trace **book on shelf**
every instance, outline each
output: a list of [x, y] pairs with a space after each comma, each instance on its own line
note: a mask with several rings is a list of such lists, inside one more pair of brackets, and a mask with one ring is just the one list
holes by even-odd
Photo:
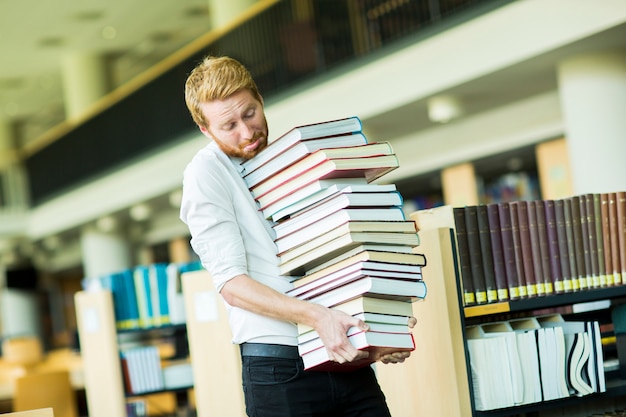
[[612, 258], [611, 235], [609, 215], [609, 193], [601, 193], [599, 198], [600, 200], [600, 211], [601, 221], [600, 219], [601, 229], [600, 236], [602, 236], [603, 253], [606, 285], [611, 286], [616, 285], [614, 278], [614, 264]]
[[425, 298], [427, 291], [426, 284], [421, 280], [405, 280], [372, 276], [365, 276], [353, 281], [310, 298], [305, 295], [300, 298], [328, 307], [341, 303], [356, 297], [363, 296], [383, 298], [408, 302], [412, 303]]
[[562, 292], [570, 292], [573, 290], [572, 281], [573, 276], [570, 266], [570, 253], [568, 249], [568, 245], [566, 228], [565, 207], [565, 201], [562, 199], [554, 200], [554, 209], [559, 257], [562, 279], [561, 281], [562, 285]]
[[360, 350], [365, 350], [369, 352], [369, 356], [364, 359], [344, 364], [340, 364], [330, 361], [327, 350], [320, 342], [320, 346], [313, 350], [301, 354], [303, 361], [305, 370], [334, 371], [349, 371], [358, 368], [370, 365], [386, 354], [402, 351], [411, 351], [415, 350], [415, 344], [411, 333], [386, 333], [380, 332], [368, 331], [354, 334], [348, 337], [353, 346]]
[[482, 255], [482, 263], [485, 280], [486, 294], [488, 303], [495, 302], [501, 300], [496, 282], [493, 252], [490, 231], [489, 218], [487, 206], [488, 205], [482, 204], [477, 207], [477, 223], [479, 240]]
[[606, 273], [606, 268], [604, 252], [603, 226], [602, 223], [602, 193], [591, 194], [593, 201], [595, 224], [595, 229], [596, 253], [598, 264], [598, 278], [600, 287], [604, 287], [608, 285]]
[[522, 298], [525, 294], [525, 284], [523, 281], [523, 277], [519, 277], [516, 265], [515, 250], [513, 238], [513, 228], [510, 207], [508, 202], [497, 203], [499, 213], [501, 229], [503, 256], [504, 260], [510, 299], [514, 300]]
[[319, 138], [298, 142], [293, 145], [254, 169], [250, 170], [246, 163], [250, 161], [256, 162], [256, 157], [243, 163], [244, 169], [243, 177], [249, 189], [280, 171], [303, 158], [311, 153], [320, 149], [359, 146], [367, 143], [367, 140], [363, 134], [359, 133], [345, 135]]
[[463, 207], [465, 223], [465, 230], [469, 255], [469, 259], [475, 299], [476, 304], [483, 304], [488, 302], [487, 293], [488, 289], [486, 283], [483, 265], [483, 258], [491, 254], [483, 254], [481, 248], [478, 225], [478, 221], [477, 206], [473, 205]]
[[526, 212], [528, 220], [528, 233], [530, 252], [533, 260], [532, 265], [536, 288], [538, 297], [546, 294], [546, 280], [549, 279], [549, 266], [547, 256], [544, 261], [539, 232], [537, 225], [537, 218], [536, 201], [529, 201], [525, 203], [527, 208]]
[[611, 255], [613, 270], [613, 280], [616, 285], [620, 285], [623, 283], [621, 254], [624, 252], [623, 248], [620, 252], [619, 226], [618, 223], [617, 198], [617, 193], [608, 193], [608, 210], [609, 222]]
[[561, 293], [564, 291], [563, 286], [563, 272], [562, 274], [557, 227], [555, 205], [554, 200], [545, 200], [544, 202], [545, 218], [548, 241], [548, 250], [550, 257], [550, 270], [554, 293]]
[[[279, 221], [293, 215], [299, 211], [311, 206], [337, 193], [384, 193], [397, 191], [395, 184], [381, 184], [367, 183], [365, 179], [356, 179], [351, 179], [321, 180], [310, 184], [311, 188], [308, 186], [301, 189], [285, 198], [278, 201], [262, 210], [265, 217], [270, 218], [275, 222]], [[331, 184], [327, 187], [324, 187], [324, 183]], [[316, 190], [314, 189], [321, 185], [320, 189]]]
[[573, 234], [576, 265], [578, 280], [578, 286], [579, 290], [583, 290], [588, 289], [588, 280], [587, 278], [588, 274], [586, 258], [584, 255], [583, 232], [581, 221], [581, 212], [579, 196], [573, 196], [567, 199], [570, 200], [570, 205], [572, 216], [572, 228]]
[[566, 243], [567, 251], [567, 258], [569, 262], [569, 272], [571, 284], [571, 290], [576, 291], [580, 290], [580, 282], [581, 276], [579, 270], [579, 261], [577, 255], [575, 244], [575, 238], [572, 207], [571, 199], [567, 198], [563, 198], [563, 206], [565, 226]]
[[[410, 303], [398, 301], [363, 297], [359, 297], [335, 306], [332, 309], [344, 312], [371, 325], [378, 324], [399, 325], [403, 326], [404, 332], [409, 332], [408, 324], [409, 320], [412, 315], [412, 308]], [[301, 335], [307, 334], [314, 330], [311, 326], [298, 323], [298, 334]], [[369, 330], [382, 331], [372, 327]], [[376, 311], [385, 311], [383, 313]]]
[[[293, 216], [278, 223], [273, 226], [277, 240], [309, 225], [316, 227], [321, 221], [332, 222], [326, 218], [334, 214], [336, 218], [331, 221], [336, 221], [349, 215], [353, 218], [349, 220], [385, 221], [396, 219], [405, 220], [404, 214], [398, 213], [402, 205], [402, 198], [397, 191], [386, 193], [338, 193], [298, 212]], [[336, 212], [348, 208], [352, 210], [342, 214]], [[377, 209], [380, 211], [365, 211], [361, 212], [362, 209]], [[309, 228], [301, 233], [305, 233], [311, 229]], [[390, 208], [394, 210], [388, 212]], [[324, 227], [324, 223], [320, 227]]]
[[535, 261], [533, 254], [530, 232], [530, 228], [528, 210], [529, 205], [527, 201], [521, 201], [516, 203], [519, 226], [520, 245], [523, 256], [522, 259], [525, 278], [527, 285], [527, 293], [529, 297], [538, 296], [543, 294], [545, 288], [542, 281], [541, 284], [535, 274]]
[[260, 152], [254, 158], [241, 162], [245, 172], [251, 172], [299, 142], [314, 139], [362, 132], [362, 123], [358, 117], [353, 116], [340, 119], [308, 124], [295, 127], [279, 137], [269, 142], [267, 147]]
[[584, 204], [585, 209], [587, 233], [586, 233], [589, 249], [589, 255], [591, 267], [591, 278], [592, 276], [591, 284], [592, 288], [597, 288], [601, 286], [600, 277], [600, 272], [598, 252], [595, 206], [593, 194], [585, 194], [580, 196], [581, 198], [581, 204]]
[[347, 227], [337, 229], [317, 237], [304, 244], [280, 254], [280, 262], [279, 267], [282, 275], [302, 275], [309, 269], [329, 260], [347, 250], [362, 244], [373, 244], [399, 246], [404, 246], [411, 248], [419, 245], [418, 234], [377, 232], [351, 232]]
[[398, 167], [398, 161], [389, 142], [378, 142], [351, 147], [320, 149], [308, 155], [292, 165], [278, 172], [250, 189], [255, 199], [257, 199], [262, 207], [278, 199], [277, 197], [287, 195], [290, 191], [294, 191], [314, 180], [334, 178], [348, 178], [352, 177], [363, 178], [370, 182]]
[[464, 305], [469, 306], [476, 304], [476, 298], [474, 284], [472, 276], [472, 271], [470, 259], [470, 254], [467, 236], [467, 228], [465, 218], [465, 211], [463, 207], [452, 207], [454, 221], [456, 242], [458, 251], [459, 265], [459, 272], [461, 280]]
[[520, 201], [508, 202], [511, 219], [511, 233], [513, 245], [513, 254], [515, 261], [516, 274], [519, 281], [520, 295], [522, 298], [529, 297], [536, 295], [536, 283], [534, 280], [534, 275], [531, 270], [527, 275], [526, 268], [526, 264], [530, 259], [531, 253], [525, 253], [525, 249], [529, 249], [523, 247], [522, 232], [522, 226], [519, 211]]
[[535, 211], [539, 243], [539, 247], [541, 255], [541, 261], [543, 276], [544, 288], [544, 292], [546, 295], [550, 295], [554, 293], [553, 274], [551, 266], [551, 253], [549, 247], [550, 246], [549, 241], [544, 200], [535, 200]]
[[585, 202], [586, 201], [585, 197], [581, 195], [582, 196], [574, 196], [573, 203], [578, 205], [580, 216], [580, 224], [582, 244], [583, 250], [582, 254], [584, 259], [585, 267], [585, 281], [584, 288], [587, 289], [594, 288], [594, 280], [592, 260], [592, 250], [590, 246], [589, 231], [589, 218], [587, 214], [587, 206]]
[[615, 202], [616, 206], [618, 244], [620, 249], [619, 254], [619, 259], [621, 271], [621, 275], [622, 283], [626, 283], [626, 191], [616, 192]]
[[[303, 244], [315, 240], [316, 237], [327, 236], [334, 233], [338, 236], [345, 231], [356, 232], [381, 232], [403, 234], [412, 234], [417, 236], [414, 221], [401, 221], [351, 220], [345, 220], [340, 216], [329, 216], [315, 223], [290, 234], [275, 240], [279, 254]], [[343, 210], [336, 213], [344, 213], [349, 210]], [[361, 210], [351, 210], [358, 212]]]
[[501, 229], [499, 217], [499, 209], [497, 203], [491, 203], [486, 205], [487, 218], [488, 222], [492, 264], [494, 272], [494, 277], [499, 301], [505, 301], [509, 300], [509, 292], [503, 253]]

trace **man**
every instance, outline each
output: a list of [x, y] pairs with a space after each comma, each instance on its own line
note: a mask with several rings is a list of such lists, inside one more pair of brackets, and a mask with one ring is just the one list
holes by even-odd
[[[387, 406], [371, 366], [349, 372], [329, 373], [304, 370], [297, 348], [297, 322], [309, 325], [318, 332], [332, 360], [342, 364], [364, 358], [368, 353], [354, 349], [345, 334], [352, 325], [367, 331], [368, 326], [362, 321], [344, 313], [284, 295], [292, 286], [279, 272], [277, 253], [271, 225], [261, 214], [241, 175], [240, 162], [253, 157], [268, 145], [268, 128], [263, 106], [263, 100], [249, 72], [236, 60], [226, 57], [206, 57], [192, 72], [186, 82], [186, 102], [194, 121], [202, 133], [214, 141], [197, 153], [184, 172], [181, 218], [190, 228], [192, 246], [211, 275], [217, 289], [225, 300], [234, 342], [241, 346], [246, 411], [250, 417], [279, 416], [390, 416]], [[402, 362], [409, 355], [405, 351], [377, 358], [384, 363]]]

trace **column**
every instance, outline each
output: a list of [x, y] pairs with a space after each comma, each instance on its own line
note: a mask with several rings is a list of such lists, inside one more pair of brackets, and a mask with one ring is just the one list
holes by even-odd
[[72, 53], [64, 56], [62, 63], [63, 73], [63, 84], [66, 107], [66, 119], [72, 119], [79, 116], [91, 105], [106, 94], [109, 90], [107, 69], [103, 57], [95, 53], [83, 53]]
[[94, 278], [109, 273], [120, 271], [132, 266], [131, 251], [128, 241], [116, 230], [105, 232], [90, 226], [84, 229], [81, 236], [81, 243], [84, 273], [85, 277]]
[[230, 0], [226, 1], [222, 0], [209, 0], [209, 11], [212, 29], [215, 29], [229, 23], [234, 19], [238, 17], [241, 13], [254, 4], [257, 0]]
[[626, 108], [626, 51], [616, 51], [577, 56], [563, 61], [558, 67], [558, 82], [572, 173], [573, 194], [612, 192], [626, 189], [626, 165], [623, 160], [626, 153], [626, 118], [623, 113]]

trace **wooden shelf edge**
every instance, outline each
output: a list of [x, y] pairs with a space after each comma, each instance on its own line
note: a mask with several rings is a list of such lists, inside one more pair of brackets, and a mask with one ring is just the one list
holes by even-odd
[[464, 314], [466, 318], [475, 317], [492, 314], [503, 313], [510, 311], [510, 302], [501, 302], [499, 303], [495, 303], [479, 305], [467, 307], [464, 308]]

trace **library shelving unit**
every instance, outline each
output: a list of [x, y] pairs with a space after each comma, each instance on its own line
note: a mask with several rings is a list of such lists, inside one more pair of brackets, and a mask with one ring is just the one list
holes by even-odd
[[214, 286], [209, 273], [204, 270], [182, 273], [181, 278], [185, 304], [189, 350], [193, 371], [195, 392], [200, 393], [195, 399], [197, 417], [227, 416], [232, 417], [245, 417], [245, 407], [243, 398], [240, 355], [237, 345], [233, 344], [225, 306]]
[[180, 406], [187, 406], [187, 393], [193, 386], [172, 389], [146, 392], [139, 394], [126, 394], [120, 352], [126, 338], [155, 339], [174, 336], [176, 348], [185, 351], [181, 346], [187, 346], [185, 325], [166, 326], [141, 329], [120, 331], [116, 326], [112, 293], [106, 289], [99, 291], [81, 291], [76, 293], [75, 299], [79, 337], [83, 364], [86, 395], [89, 414], [90, 417], [127, 416], [126, 403], [134, 399], [167, 392], [175, 394]]
[[598, 407], [594, 412], [603, 412], [606, 400], [626, 396], [626, 380], [607, 373], [606, 392], [592, 394], [581, 397], [573, 396], [561, 399], [487, 411], [474, 410], [471, 377], [465, 327], [470, 322], [475, 323], [509, 315], [522, 314], [530, 316], [552, 308], [579, 305], [601, 300], [623, 301], [626, 296], [626, 286], [617, 286], [476, 306], [463, 307], [455, 253], [453, 229], [438, 227], [420, 231], [420, 252], [426, 255], [428, 264], [423, 275], [429, 289], [427, 299], [414, 304], [414, 313], [418, 321], [413, 331], [417, 348], [408, 360], [400, 365], [376, 365], [378, 376], [391, 408], [392, 415], [399, 417], [422, 415], [493, 417], [538, 415], [543, 412], [559, 412], [570, 407]]

